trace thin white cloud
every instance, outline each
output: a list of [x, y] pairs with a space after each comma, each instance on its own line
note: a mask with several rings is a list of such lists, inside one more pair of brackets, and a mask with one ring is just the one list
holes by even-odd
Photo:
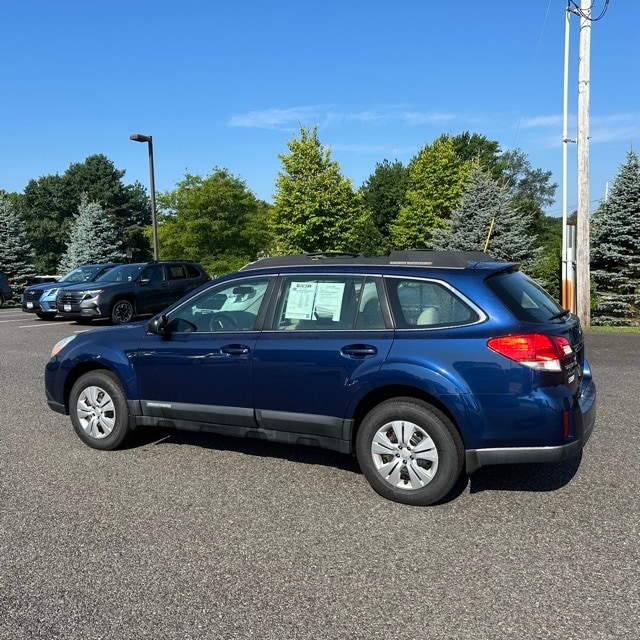
[[261, 111], [252, 111], [242, 114], [233, 115], [229, 121], [230, 126], [250, 128], [279, 128], [296, 126], [301, 123], [317, 123], [325, 127], [339, 127], [355, 123], [366, 124], [384, 124], [403, 123], [412, 126], [431, 124], [439, 124], [455, 120], [457, 116], [451, 113], [435, 112], [421, 112], [399, 107], [394, 107], [348, 112], [341, 112], [326, 106], [315, 106], [283, 108], [274, 108]]
[[603, 116], [591, 117], [590, 126], [591, 142], [596, 143], [623, 141], [637, 141], [640, 137], [640, 116], [626, 113]]
[[445, 122], [449, 122], [456, 119], [456, 115], [450, 113], [430, 112], [417, 112], [413, 111], [402, 114], [402, 119], [411, 125], [438, 124]]
[[542, 116], [539, 116], [524, 118], [520, 121], [520, 128], [525, 129], [537, 129], [558, 128], [562, 126], [562, 115], [546, 115]]
[[280, 109], [274, 108], [261, 111], [252, 111], [242, 114], [233, 115], [230, 120], [230, 125], [235, 127], [256, 128], [277, 128], [295, 126], [300, 122], [316, 121], [323, 117], [323, 107], [309, 106], [307, 107], [295, 107], [284, 109]]

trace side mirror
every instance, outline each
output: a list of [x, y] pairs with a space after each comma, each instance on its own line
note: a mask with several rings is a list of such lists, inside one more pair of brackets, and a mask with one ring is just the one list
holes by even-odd
[[166, 337], [170, 336], [170, 331], [167, 316], [163, 314], [153, 318], [150, 322], [148, 326], [148, 332], [154, 334], [160, 335]]

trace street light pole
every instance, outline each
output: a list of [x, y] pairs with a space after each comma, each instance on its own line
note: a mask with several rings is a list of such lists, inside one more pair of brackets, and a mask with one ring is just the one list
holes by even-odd
[[149, 159], [150, 183], [151, 210], [152, 216], [153, 253], [154, 260], [158, 260], [157, 218], [155, 194], [154, 169], [152, 136], [149, 136], [141, 134], [132, 134], [130, 137], [131, 140], [139, 142], [144, 142], [148, 143]]

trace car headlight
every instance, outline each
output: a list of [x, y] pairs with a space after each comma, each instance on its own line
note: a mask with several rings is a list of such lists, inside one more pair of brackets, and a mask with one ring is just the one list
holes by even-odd
[[104, 290], [102, 289], [96, 289], [92, 290], [87, 290], [83, 292], [83, 296], [85, 299], [88, 298], [93, 298], [104, 292]]
[[58, 291], [58, 288], [51, 288], [53, 289], [45, 290], [44, 295], [46, 297], [51, 297], [56, 295]]
[[51, 351], [51, 357], [55, 356], [67, 345], [77, 336], [72, 335], [58, 341], [54, 346]]

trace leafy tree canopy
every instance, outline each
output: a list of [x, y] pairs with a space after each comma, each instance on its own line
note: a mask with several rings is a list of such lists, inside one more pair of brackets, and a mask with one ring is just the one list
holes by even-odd
[[394, 246], [399, 249], [430, 248], [434, 230], [446, 228], [451, 212], [458, 202], [464, 185], [474, 166], [472, 162], [460, 159], [456, 152], [454, 140], [448, 136], [442, 136], [424, 147], [411, 161], [409, 165], [408, 185], [404, 201], [397, 218], [390, 228]]
[[269, 246], [268, 227], [269, 207], [265, 202], [259, 201], [240, 179], [231, 175], [226, 169], [215, 168], [211, 176], [186, 175], [177, 185], [176, 189], [160, 194], [158, 198], [160, 214], [158, 222], [158, 240], [160, 257], [166, 259], [174, 258], [191, 259], [201, 262], [210, 273], [218, 275], [238, 268], [253, 260]]
[[122, 181], [125, 171], [117, 170], [107, 157], [100, 154], [88, 157], [84, 162], [71, 164], [63, 175], [48, 175], [29, 182], [19, 200], [19, 209], [24, 219], [28, 237], [33, 245], [36, 257], [36, 266], [41, 273], [55, 273], [60, 257], [64, 253], [66, 241], [83, 193], [87, 194], [88, 201], [99, 203], [106, 213], [115, 216], [117, 232], [124, 246], [131, 248], [135, 259], [147, 259], [150, 255], [150, 245], [143, 228], [151, 222], [149, 202], [143, 186], [139, 183], [125, 185]]
[[386, 159], [381, 163], [377, 163], [374, 172], [360, 188], [366, 205], [371, 212], [372, 220], [384, 240], [384, 248], [385, 252], [392, 249], [390, 234], [391, 226], [397, 217], [404, 200], [408, 184], [408, 168], [398, 161], [392, 162]]
[[350, 180], [342, 176], [337, 162], [332, 160], [330, 151], [324, 148], [318, 137], [317, 127], [309, 129], [300, 126], [299, 135], [286, 142], [290, 153], [279, 155], [283, 167], [277, 178], [272, 225], [274, 249], [277, 253], [297, 253], [342, 251], [370, 253], [379, 251], [381, 239], [361, 195], [353, 190]]

